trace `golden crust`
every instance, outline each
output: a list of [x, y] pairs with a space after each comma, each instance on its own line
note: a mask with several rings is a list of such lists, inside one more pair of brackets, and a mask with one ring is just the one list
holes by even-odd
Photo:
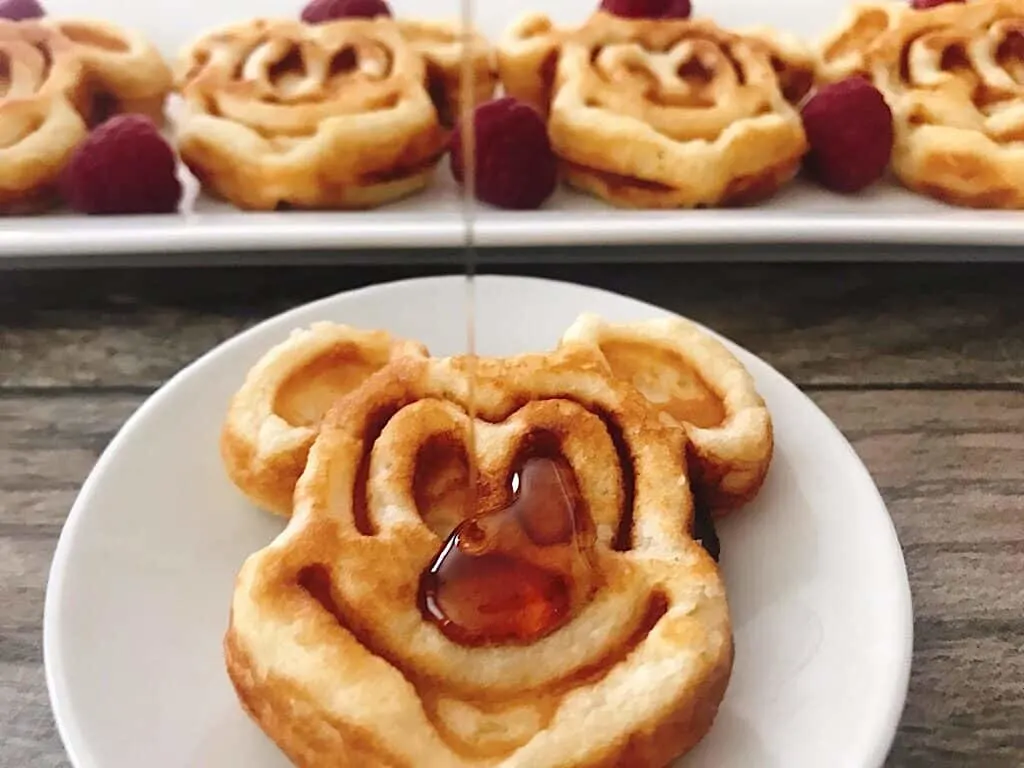
[[739, 507], [754, 498], [763, 484], [773, 455], [774, 445], [771, 416], [749, 373], [724, 345], [693, 323], [679, 317], [624, 324], [611, 324], [592, 314], [584, 314], [562, 337], [561, 345], [589, 348], [607, 364], [611, 374], [630, 383], [657, 409], [663, 419], [684, 429], [689, 439], [688, 461], [695, 493], [719, 515]]
[[[225, 657], [229, 678], [244, 709], [267, 733], [297, 768], [322, 768], [326, 765], [336, 768], [414, 768], [423, 762], [404, 762], [368, 730], [354, 727], [343, 721], [326, 718], [304, 690], [286, 678], [270, 675], [256, 681], [251, 672], [257, 666], [239, 645], [233, 632], [229, 630], [224, 640]], [[672, 711], [666, 712], [661, 723], [649, 731], [641, 732], [586, 762], [575, 763], [571, 768], [661, 768], [696, 746], [712, 726], [729, 681], [733, 659], [731, 645], [730, 653], [721, 657], [689, 699], [679, 701]]]
[[[451, 64], [451, 41], [458, 33], [458, 26], [398, 21], [383, 17], [308, 25], [292, 20], [260, 19], [212, 31], [194, 43], [180, 56], [175, 77], [185, 105], [177, 128], [181, 156], [206, 189], [243, 209], [308, 208], [372, 208], [412, 194], [427, 186], [448, 143], [447, 114], [458, 102], [459, 75]], [[492, 71], [490, 53], [479, 36], [474, 68], [482, 75]], [[493, 75], [482, 80], [478, 96], [493, 90]]]
[[542, 13], [524, 16], [507, 30], [498, 46], [499, 73], [507, 93], [530, 103], [548, 117], [550, 136], [567, 182], [619, 206], [651, 208], [681, 208], [750, 204], [769, 197], [794, 176], [808, 145], [795, 104], [809, 89], [814, 68], [812, 56], [795, 39], [778, 37], [763, 29], [744, 34], [725, 31], [708, 20], [627, 20], [599, 11], [577, 30], [558, 29]]
[[[357, 765], [464, 767], [661, 766], [690, 749], [710, 729], [730, 676], [733, 650], [726, 598], [716, 565], [688, 533], [694, 512], [684, 464], [686, 433], [661, 421], [644, 397], [610, 375], [602, 362], [582, 347], [516, 358], [467, 360], [399, 356], [340, 401], [323, 422], [295, 492], [295, 512], [283, 534], [247, 560], [238, 576], [224, 648], [228, 670], [245, 709], [295, 764], [302, 766]], [[476, 439], [480, 495], [488, 509], [507, 501], [507, 476], [523, 442], [539, 428], [557, 437], [560, 452], [574, 473], [598, 537], [594, 557], [600, 586], [568, 624], [532, 644], [468, 647], [452, 642], [422, 616], [416, 599], [418, 581], [452, 526], [419, 507], [418, 467], [434, 436], [466, 441], [470, 369], [475, 373]]]
[[116, 113], [142, 113], [162, 125], [164, 101], [171, 87], [171, 71], [153, 45], [137, 34], [103, 22], [67, 19], [41, 19], [21, 21], [0, 20], [0, 58], [6, 62], [8, 84], [0, 99], [0, 213], [32, 213], [51, 206], [56, 200], [55, 185], [63, 168], [92, 125]]
[[321, 322], [294, 332], [284, 341], [269, 350], [249, 372], [244, 383], [232, 399], [222, 430], [220, 444], [222, 458], [229, 478], [258, 507], [286, 517], [291, 514], [294, 487], [306, 463], [306, 455], [316, 436], [320, 421], [334, 401], [362, 384], [363, 380], [394, 358], [404, 355], [426, 355], [426, 350], [421, 344], [395, 338], [383, 331], [363, 331], [343, 325]]
[[1024, 42], [1019, 31], [1024, 23], [1024, 0], [977, 0], [964, 4], [949, 4], [918, 12], [901, 3], [860, 5], [853, 8], [837, 29], [821, 43], [822, 78], [834, 80], [853, 73], [868, 76], [884, 94], [893, 111], [896, 135], [892, 163], [894, 173], [907, 188], [953, 204], [981, 208], [1024, 209]]

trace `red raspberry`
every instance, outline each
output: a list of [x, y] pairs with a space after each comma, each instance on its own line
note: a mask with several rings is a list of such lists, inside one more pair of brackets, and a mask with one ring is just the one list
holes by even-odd
[[[523, 210], [539, 208], [553, 192], [557, 183], [557, 162], [549, 140], [546, 124], [538, 112], [530, 106], [513, 98], [507, 97], [490, 101], [477, 107], [474, 112], [475, 195], [479, 200], [501, 208]], [[463, 182], [463, 150], [461, 130], [457, 127], [452, 136], [451, 169], [456, 181]]]
[[0, 18], [16, 21], [27, 19], [41, 18], [46, 16], [46, 12], [37, 0], [0, 0]]
[[140, 115], [120, 115], [112, 118], [97, 127], [77, 148], [63, 171], [60, 181], [60, 191], [72, 209], [89, 214], [169, 213], [177, 210], [183, 190], [176, 173], [177, 163], [174, 151], [150, 119]]
[[802, 111], [803, 123], [810, 147], [807, 163], [808, 170], [826, 187], [838, 192], [852, 193], [867, 187], [883, 176], [891, 158], [894, 136], [892, 112], [880, 91], [864, 78], [856, 76], [823, 87], [807, 102]]
[[962, 4], [966, 2], [966, 0], [910, 0], [911, 7], [916, 10], [925, 10], [949, 3], [958, 3]]
[[301, 16], [302, 21], [309, 24], [318, 24], [346, 18], [362, 17], [369, 18], [392, 15], [390, 8], [384, 0], [312, 0], [303, 10]]
[[686, 19], [690, 17], [692, 12], [691, 0], [602, 0], [601, 10], [614, 15], [626, 18], [645, 19]]

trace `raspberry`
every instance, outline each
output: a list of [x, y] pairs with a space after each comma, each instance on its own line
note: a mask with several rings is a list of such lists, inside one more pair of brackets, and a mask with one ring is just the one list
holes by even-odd
[[[479, 200], [502, 208], [522, 210], [539, 208], [554, 191], [557, 181], [557, 162], [548, 137], [546, 125], [539, 113], [530, 106], [513, 98], [505, 97], [482, 104], [474, 110], [475, 195]], [[463, 182], [463, 152], [461, 130], [457, 127], [452, 136], [451, 169], [456, 181]]]
[[46, 16], [46, 12], [37, 0], [0, 0], [0, 18], [16, 21], [27, 19], [41, 18]]
[[60, 190], [67, 203], [75, 210], [89, 214], [167, 213], [176, 211], [184, 191], [176, 173], [177, 163], [174, 151], [151, 120], [140, 115], [121, 115], [110, 119], [95, 129], [76, 149], [60, 177]]
[[316, 24], [328, 22], [340, 19], [358, 17], [369, 18], [392, 15], [390, 8], [384, 0], [312, 0], [303, 10], [301, 16], [302, 21], [309, 24]]
[[692, 12], [691, 0], [602, 0], [601, 10], [614, 15], [626, 18], [669, 19], [685, 19], [690, 17]]
[[821, 88], [805, 105], [802, 112], [803, 123], [810, 147], [807, 163], [808, 170], [826, 187], [838, 192], [852, 193], [867, 187], [883, 176], [891, 158], [894, 136], [892, 112], [880, 91], [864, 78], [856, 76]]
[[965, 3], [967, 0], [910, 0], [911, 7], [916, 10], [925, 10], [949, 3]]

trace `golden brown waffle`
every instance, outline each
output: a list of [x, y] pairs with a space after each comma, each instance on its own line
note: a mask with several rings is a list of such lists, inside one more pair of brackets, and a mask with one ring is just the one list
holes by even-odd
[[949, 4], [921, 12], [899, 5], [879, 4], [854, 7], [842, 25], [822, 45], [823, 75], [830, 80], [856, 73], [868, 76], [883, 93], [893, 110], [896, 134], [892, 165], [897, 178], [908, 188], [953, 204], [984, 208], [1024, 209], [1024, 29], [1024, 0], [974, 0], [965, 4]]
[[[444, 35], [455, 36], [453, 28], [405, 23], [382, 17], [306, 25], [296, 21], [260, 19], [210, 32], [192, 45], [182, 56], [177, 69], [177, 85], [185, 104], [178, 128], [178, 143], [184, 161], [209, 191], [245, 209], [304, 208], [371, 208], [409, 195], [427, 186], [447, 144], [447, 117], [459, 97], [448, 90], [459, 82]], [[480, 44], [479, 69], [490, 72], [488, 53]]]
[[708, 20], [628, 20], [598, 11], [579, 29], [558, 29], [543, 14], [530, 14], [511, 26], [498, 45], [499, 72], [506, 92], [535, 106], [548, 117], [552, 142], [568, 183], [615, 204], [633, 207], [673, 208], [746, 204], [766, 199], [793, 177], [808, 146], [795, 105], [807, 92], [813, 79], [814, 59], [797, 43], [761, 29], [748, 34], [727, 32]]
[[[479, 360], [475, 367], [477, 509], [468, 509], [458, 491], [467, 485], [469, 370], [467, 360], [405, 356], [393, 360], [337, 403], [323, 421], [295, 494], [295, 514], [279, 538], [246, 561], [238, 577], [225, 644], [228, 671], [244, 708], [297, 766], [329, 765], [535, 768], [619, 765], [661, 767], [693, 747], [711, 727], [730, 676], [733, 650], [726, 596], [715, 564], [690, 534], [694, 511], [685, 469], [685, 432], [659, 418], [657, 410], [584, 348], [564, 347], [550, 354]], [[475, 513], [503, 509], [511, 500], [509, 477], [537, 452], [562, 460], [576, 489], [577, 535], [586, 541], [574, 581], [572, 610], [543, 632], [496, 641], [459, 639], [424, 612], [422, 581], [453, 527]], [[527, 570], [576, 552], [554, 535], [532, 550]], [[483, 517], [476, 530], [488, 547], [495, 544]], [[518, 530], [517, 536], [547, 535], [541, 530]]]
[[595, 315], [583, 315], [562, 337], [562, 345], [590, 347], [608, 366], [612, 375], [629, 383], [647, 399], [665, 421], [684, 429], [688, 437], [688, 454], [692, 483], [702, 502], [720, 515], [751, 501], [763, 485], [773, 454], [774, 443], [771, 417], [748, 371], [722, 343], [686, 319], [674, 318], [619, 325], [606, 322]]
[[93, 125], [114, 114], [129, 112], [145, 114], [160, 124], [163, 120], [163, 104], [171, 86], [171, 72], [155, 48], [138, 34], [98, 21], [56, 19], [17, 21], [0, 20], [0, 60], [4, 65], [0, 88], [0, 212], [31, 212], [54, 203], [56, 181], [68, 158]]

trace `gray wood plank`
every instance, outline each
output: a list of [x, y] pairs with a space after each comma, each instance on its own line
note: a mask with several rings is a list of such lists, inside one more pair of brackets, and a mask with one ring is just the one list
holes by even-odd
[[852, 441], [882, 491], [902, 542], [915, 606], [915, 645], [910, 692], [890, 764], [902, 766], [1019, 766], [1024, 764], [1024, 638], [1024, 541], [1024, 392], [947, 391], [943, 392], [816, 392], [814, 398]]
[[[914, 596], [917, 623], [914, 666], [908, 703], [889, 764], [896, 767], [1018, 766], [1024, 763], [1024, 740], [1019, 727], [1024, 717], [1024, 590], [1024, 516], [1021, 507], [1024, 485], [1024, 391], [818, 391], [812, 396], [852, 440], [882, 489], [904, 545]], [[0, 765], [66, 765], [52, 726], [41, 668], [40, 633], [46, 574], [59, 529], [81, 483], [101, 450], [142, 398], [139, 394], [68, 392], [61, 395], [0, 393], [0, 710], [10, 714], [0, 726]]]
[[[706, 323], [762, 356], [796, 382], [808, 386], [971, 386], [975, 385], [1024, 386], [1024, 264], [984, 265], [816, 265], [667, 264], [638, 267], [627, 265], [520, 266], [504, 269], [596, 285], [648, 300]], [[0, 387], [113, 386], [151, 388], [219, 342], [265, 317], [312, 299], [373, 282], [450, 271], [448, 267], [313, 267], [292, 270], [271, 268], [103, 272], [98, 278], [78, 271], [4, 273], [0, 287]]]

